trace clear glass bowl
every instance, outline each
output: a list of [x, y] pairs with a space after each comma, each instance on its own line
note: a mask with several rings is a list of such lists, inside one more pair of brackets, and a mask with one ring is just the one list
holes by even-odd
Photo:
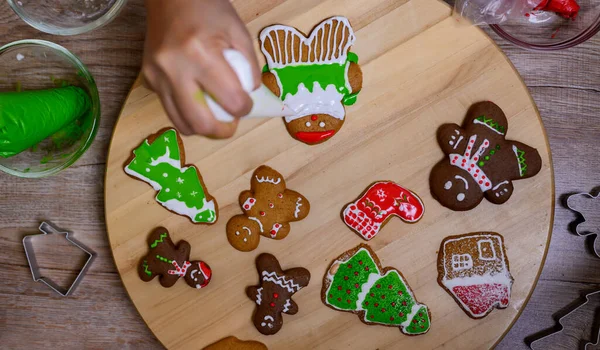
[[92, 76], [84, 65], [77, 57], [61, 46], [50, 42], [38, 40], [21, 40], [0, 47], [0, 91], [14, 91], [46, 89], [69, 85], [78, 86], [85, 90], [90, 97], [91, 105], [89, 113], [80, 119], [78, 131], [79, 138], [58, 143], [50, 137], [36, 146], [17, 155], [7, 158], [0, 157], [0, 170], [19, 177], [36, 178], [51, 176], [69, 167], [89, 148], [98, 130], [101, 112], [99, 96], [95, 82]]
[[509, 23], [498, 25], [491, 25], [491, 28], [499, 35], [512, 43], [527, 49], [546, 51], [551, 51], [569, 48], [580, 44], [588, 40], [600, 31], [600, 0], [579, 0], [577, 1], [581, 8], [579, 15], [575, 20], [566, 19], [553, 13], [547, 12], [535, 11]]
[[55, 35], [75, 35], [87, 32], [102, 26], [108, 23], [117, 16], [126, 3], [126, 0], [6, 0], [14, 11], [20, 17], [27, 23], [38, 30]]

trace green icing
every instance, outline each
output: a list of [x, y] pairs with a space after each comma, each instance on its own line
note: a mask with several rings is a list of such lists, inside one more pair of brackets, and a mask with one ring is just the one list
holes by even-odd
[[476, 118], [477, 121], [482, 123], [495, 130], [499, 133], [503, 135], [506, 133], [506, 127], [501, 125], [493, 119], [492, 118], [488, 118], [487, 119], [485, 115], [479, 116], [481, 117]]
[[527, 172], [527, 165], [525, 155], [525, 151], [519, 149], [515, 146], [513, 146], [515, 152], [517, 156], [518, 164], [519, 162], [520, 176], [523, 177]]
[[369, 277], [372, 273], [379, 274], [379, 271], [373, 259], [367, 250], [361, 249], [345, 263], [340, 264], [331, 284], [327, 296], [327, 303], [341, 310], [356, 310], [357, 306], [358, 296], [361, 291], [363, 284], [367, 282]]
[[172, 260], [166, 258], [159, 255], [156, 255], [156, 258], [161, 261], [163, 262], [170, 263], [168, 264], [172, 263]]
[[167, 233], [162, 233], [159, 237], [159, 239], [156, 239], [150, 246], [150, 248], [155, 248], [157, 247], [159, 243], [163, 243], [165, 238], [167, 237]]
[[347, 56], [347, 60], [354, 63], [358, 64], [359, 60], [359, 58], [357, 54], [353, 52], [349, 52]]
[[348, 106], [353, 105], [356, 103], [359, 92], [355, 92], [357, 93], [348, 94], [350, 95], [345, 96], [342, 102], [343, 102], [343, 104]]
[[156, 138], [151, 145], [146, 139], [134, 152], [134, 159], [125, 167], [125, 171], [130, 175], [148, 183], [158, 192], [156, 200], [169, 210], [188, 217], [195, 223], [214, 223], [217, 219], [215, 201], [208, 201], [205, 189], [202, 185], [196, 167], [181, 167], [181, 153], [175, 129], [169, 129]]
[[404, 333], [412, 335], [416, 335], [424, 333], [428, 331], [430, 327], [430, 321], [428, 311], [426, 306], [422, 306], [415, 315], [411, 321], [410, 325], [404, 328], [403, 331]]
[[144, 271], [148, 276], [152, 276], [152, 272], [150, 271], [146, 260], [144, 260], [142, 265], [144, 269]]
[[[91, 100], [85, 91], [78, 87], [71, 86], [54, 89], [19, 92], [6, 92], [0, 93], [0, 157], [11, 157], [33, 147], [50, 136], [55, 134], [79, 118], [87, 115], [91, 105]], [[59, 141], [73, 139], [73, 131], [65, 130], [68, 137], [58, 138]], [[55, 144], [57, 139], [52, 139]], [[60, 146], [65, 146], [61, 141]]]
[[278, 77], [283, 89], [280, 98], [285, 99], [288, 94], [297, 95], [299, 87], [302, 83], [312, 94], [316, 82], [324, 90], [330, 85], [334, 85], [339, 92], [343, 95], [347, 95], [351, 93], [346, 85], [346, 64], [340, 64], [335, 63], [331, 64], [316, 64], [292, 66], [287, 66], [283, 68], [276, 68], [272, 70]]

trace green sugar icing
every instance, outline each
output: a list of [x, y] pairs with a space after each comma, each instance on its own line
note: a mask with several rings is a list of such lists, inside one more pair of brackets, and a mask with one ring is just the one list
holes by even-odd
[[133, 151], [135, 157], [125, 168], [126, 173], [148, 183], [158, 192], [156, 200], [167, 209], [178, 214], [187, 216], [195, 223], [214, 223], [217, 219], [215, 204], [213, 200], [208, 201], [205, 189], [202, 185], [197, 169], [193, 166], [187, 167], [182, 167], [181, 160], [182, 151], [179, 146], [177, 132], [173, 129], [169, 129], [156, 138], [151, 145], [147, 139]]
[[[36, 145], [52, 135], [58, 134], [53, 142], [60, 141], [60, 146], [64, 146], [63, 142], [70, 140], [77, 140], [76, 136], [81, 136], [81, 129], [76, 126], [68, 128], [76, 119], [86, 116], [91, 106], [91, 100], [83, 89], [73, 86], [68, 86], [54, 89], [18, 92], [6, 92], [0, 93], [0, 156], [5, 158], [14, 156]], [[64, 129], [64, 135], [58, 133]]]

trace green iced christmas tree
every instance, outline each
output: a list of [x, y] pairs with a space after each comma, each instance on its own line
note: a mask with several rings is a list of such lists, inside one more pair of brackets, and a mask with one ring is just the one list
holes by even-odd
[[126, 173], [148, 183], [158, 192], [156, 200], [169, 210], [188, 217], [195, 223], [214, 223], [217, 218], [214, 200], [207, 200], [206, 192], [201, 182], [197, 169], [193, 166], [187, 167], [182, 167], [181, 160], [181, 152], [176, 131], [173, 129], [169, 129], [156, 138], [151, 144], [146, 140], [133, 152], [135, 157], [125, 168]]

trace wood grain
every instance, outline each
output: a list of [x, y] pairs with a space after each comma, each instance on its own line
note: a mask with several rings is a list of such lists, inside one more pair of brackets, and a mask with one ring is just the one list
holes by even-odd
[[[0, 174], [0, 246], [2, 250], [0, 261], [7, 268], [0, 270], [0, 348], [10, 348], [46, 349], [48, 344], [59, 344], [66, 349], [158, 349], [162, 348], [134, 309], [123, 288], [115, 268], [105, 234], [103, 200], [103, 180], [107, 146], [122, 104], [139, 70], [145, 30], [143, 0], [130, 0], [120, 17], [106, 27], [88, 34], [74, 37], [57, 37], [37, 32], [18, 19], [5, 2], [0, 2], [0, 31], [4, 43], [25, 38], [42, 38], [62, 44], [81, 57], [90, 68], [98, 83], [103, 104], [103, 117], [100, 132], [91, 149], [74, 166], [57, 177], [33, 182]], [[588, 191], [599, 185], [600, 163], [597, 156], [597, 143], [600, 138], [598, 115], [600, 98], [600, 36], [596, 36], [586, 43], [575, 48], [555, 53], [528, 52], [512, 46], [491, 34], [521, 73], [538, 106], [548, 133], [553, 154], [557, 197], [567, 193]], [[569, 232], [568, 225], [576, 217], [557, 200], [553, 236], [547, 261], [538, 286], [520, 319], [500, 344], [499, 349], [526, 349], [523, 339], [536, 331], [554, 325], [552, 315], [572, 302], [581, 291], [600, 288], [600, 260], [588, 252], [585, 240]], [[23, 234], [34, 232], [42, 219], [52, 219], [60, 226], [74, 230], [76, 238], [95, 250], [99, 256], [75, 294], [64, 300], [40, 284], [32, 281], [21, 243]], [[246, 14], [246, 21], [261, 14]], [[271, 0], [273, 6], [283, 1]]]

